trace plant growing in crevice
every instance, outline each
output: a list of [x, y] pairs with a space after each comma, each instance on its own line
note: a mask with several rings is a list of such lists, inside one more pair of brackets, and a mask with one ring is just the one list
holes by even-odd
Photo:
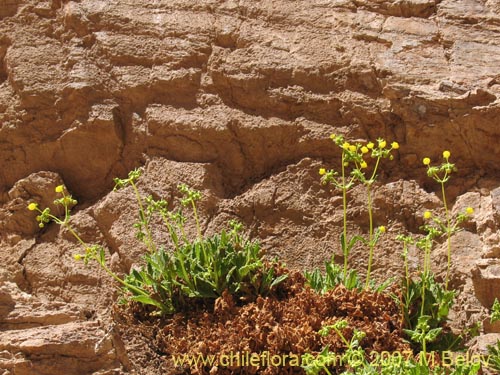
[[[115, 179], [115, 190], [129, 186], [133, 188], [139, 207], [139, 222], [134, 225], [137, 231], [136, 237], [145, 243], [147, 250], [142, 267], [132, 269], [128, 275], [122, 279], [107, 266], [104, 247], [97, 245], [87, 245], [69, 224], [70, 207], [77, 203], [58, 186], [55, 191], [63, 196], [55, 202], [65, 207], [65, 218], [60, 219], [50, 213], [50, 209], [39, 210], [37, 203], [30, 203], [28, 209], [40, 211], [37, 217], [41, 227], [52, 221], [67, 228], [85, 249], [85, 254], [75, 254], [75, 259], [84, 261], [85, 265], [95, 260], [108, 274], [121, 284], [123, 292], [122, 301], [131, 301], [144, 305], [152, 305], [154, 314], [168, 314], [183, 309], [188, 308], [192, 299], [212, 300], [221, 296], [226, 290], [242, 302], [254, 299], [259, 295], [267, 295], [273, 288], [286, 279], [288, 275], [281, 270], [276, 262], [265, 261], [259, 243], [241, 237], [242, 224], [234, 221], [230, 222], [230, 231], [223, 230], [218, 234], [204, 238], [201, 231], [196, 203], [201, 197], [201, 193], [184, 185], [178, 186], [182, 196], [180, 205], [191, 207], [196, 225], [197, 234], [194, 240], [189, 239], [184, 226], [186, 219], [181, 209], [175, 212], [168, 211], [168, 203], [162, 199], [156, 200], [151, 195], [143, 200], [136, 185], [141, 173], [137, 168], [124, 179]], [[164, 245], [156, 245], [152, 233], [151, 224], [156, 214], [164, 221], [174, 249], [167, 250]]]
[[[456, 294], [455, 290], [449, 290], [449, 285], [451, 262], [451, 236], [460, 230], [460, 225], [471, 217], [474, 211], [470, 206], [453, 218], [449, 211], [446, 196], [445, 184], [449, 181], [451, 172], [456, 169], [454, 164], [449, 163], [450, 151], [443, 151], [444, 162], [436, 168], [430, 165], [431, 161], [427, 157], [423, 159], [423, 164], [428, 168], [426, 173], [440, 184], [445, 214], [444, 218], [430, 211], [425, 211], [423, 215], [424, 224], [421, 228], [426, 234], [416, 240], [411, 236], [398, 235], [397, 239], [403, 242], [403, 255], [405, 274], [405, 278], [402, 284], [402, 297], [401, 301], [402, 311], [406, 332], [422, 352], [425, 358], [427, 349], [438, 350], [457, 349], [462, 344], [463, 335], [454, 335], [450, 330], [444, 329]], [[431, 251], [435, 244], [442, 236], [446, 236], [447, 256], [447, 269], [444, 285], [437, 281], [431, 269]], [[412, 279], [408, 267], [408, 247], [413, 244], [423, 252], [423, 262], [418, 279]], [[432, 335], [428, 336], [430, 331]]]
[[499, 298], [495, 298], [494, 302], [491, 309], [490, 323], [492, 324], [496, 322], [500, 321], [500, 303], [498, 299]]
[[64, 216], [62, 219], [52, 214], [49, 206], [41, 210], [37, 203], [33, 202], [28, 205], [28, 209], [32, 211], [37, 211], [41, 214], [35, 218], [39, 223], [40, 229], [52, 221], [53, 222], [68, 230], [78, 242], [85, 250], [84, 254], [75, 254], [74, 259], [78, 261], [83, 260], [86, 266], [92, 261], [97, 262], [102, 269], [122, 286], [126, 290], [132, 294], [132, 299], [145, 304], [153, 305], [163, 311], [163, 307], [161, 302], [152, 297], [147, 289], [132, 284], [121, 278], [108, 267], [106, 262], [105, 249], [101, 245], [95, 244], [86, 244], [71, 225], [71, 207], [75, 206], [78, 202], [70, 195], [66, 191], [63, 185], [60, 185], [55, 188], [55, 192], [61, 196], [53, 201], [55, 204], [60, 205], [64, 208]]
[[431, 163], [431, 159], [427, 157], [423, 158], [423, 163], [427, 168], [427, 175], [434, 180], [440, 185], [443, 206], [445, 213], [445, 217], [442, 219], [428, 211], [423, 215], [427, 219], [431, 218], [435, 225], [432, 227], [427, 224], [423, 227], [426, 232], [434, 231], [432, 239], [446, 234], [447, 254], [447, 268], [445, 282], [445, 289], [448, 289], [451, 265], [451, 237], [455, 232], [459, 230], [459, 225], [473, 214], [474, 210], [470, 207], [467, 208], [464, 213], [460, 213], [456, 218], [452, 218], [448, 205], [446, 193], [445, 184], [450, 180], [452, 172], [456, 171], [455, 164], [450, 163], [449, 159], [451, 155], [450, 151], [446, 150], [442, 152], [443, 161], [440, 165], [432, 166]]
[[[371, 273], [374, 249], [381, 235], [385, 230], [384, 226], [375, 227], [373, 217], [373, 201], [372, 197], [373, 185], [376, 180], [381, 158], [393, 158], [391, 151], [399, 149], [399, 144], [393, 141], [388, 148], [385, 139], [377, 138], [377, 145], [371, 141], [364, 145], [359, 142], [353, 143], [347, 142], [343, 135], [331, 135], [331, 139], [341, 150], [341, 163], [340, 172], [330, 169], [320, 168], [319, 172], [322, 184], [331, 184], [342, 193], [342, 219], [343, 223], [340, 241], [343, 257], [343, 276], [341, 281], [337, 276], [337, 268], [332, 266], [326, 266], [327, 277], [321, 282], [321, 273], [316, 270], [311, 273], [305, 273], [315, 289], [321, 289], [319, 283], [327, 287], [334, 286], [333, 281], [342, 283], [349, 288], [359, 287], [360, 281], [355, 271], [348, 271], [348, 259], [351, 251], [358, 242], [368, 246], [369, 250], [367, 272], [364, 286], [366, 290], [372, 286]], [[369, 231], [367, 239], [359, 235], [354, 235], [349, 239], [347, 229], [347, 192], [354, 187], [356, 183], [364, 184], [367, 194], [367, 204]], [[368, 174], [369, 166], [366, 157], [370, 157], [376, 161]], [[332, 257], [330, 264], [334, 262]], [[333, 273], [336, 277], [330, 277]]]

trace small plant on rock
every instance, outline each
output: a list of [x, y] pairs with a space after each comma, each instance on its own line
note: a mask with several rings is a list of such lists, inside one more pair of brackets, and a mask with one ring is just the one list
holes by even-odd
[[[398, 142], [391, 142], [390, 148], [384, 139], [379, 138], [376, 142], [368, 142], [364, 144], [359, 142], [353, 143], [347, 142], [343, 135], [331, 135], [331, 139], [341, 150], [341, 165], [340, 172], [332, 169], [328, 170], [322, 167], [319, 171], [322, 184], [331, 184], [342, 193], [343, 229], [339, 239], [344, 259], [342, 280], [339, 278], [338, 269], [334, 264], [333, 259], [326, 263], [326, 277], [323, 277], [319, 270], [306, 273], [306, 277], [313, 288], [317, 290], [324, 290], [329, 289], [341, 282], [349, 289], [361, 287], [361, 282], [355, 270], [349, 270], [348, 263], [349, 254], [358, 242], [368, 246], [369, 250], [367, 272], [364, 287], [367, 290], [374, 286], [370, 280], [374, 249], [380, 237], [386, 230], [385, 226], [374, 227], [372, 195], [373, 187], [376, 180], [381, 159], [388, 158], [393, 159], [392, 151], [400, 148]], [[355, 235], [349, 238], [347, 228], [347, 192], [354, 187], [356, 183], [364, 184], [367, 194], [367, 201], [369, 232], [367, 239], [359, 235]], [[368, 162], [369, 158], [374, 159], [374, 164], [370, 167]]]
[[[167, 201], [157, 200], [150, 196], [143, 200], [136, 185], [141, 173], [136, 168], [124, 179], [115, 179], [115, 189], [131, 186], [135, 194], [139, 208], [139, 221], [134, 226], [137, 231], [136, 237], [143, 241], [148, 251], [144, 258], [144, 266], [134, 269], [123, 279], [111, 271], [107, 265], [104, 248], [99, 245], [87, 245], [70, 225], [70, 206], [76, 205], [76, 201], [66, 194], [62, 186], [56, 187], [56, 192], [63, 196], [55, 202], [64, 206], [65, 214], [63, 220], [51, 214], [49, 208], [39, 209], [37, 203], [30, 203], [28, 209], [41, 212], [37, 219], [42, 227], [51, 221], [67, 228], [85, 249], [85, 254], [75, 254], [75, 260], [83, 260], [86, 265], [95, 260], [110, 276], [121, 284], [124, 294], [124, 300], [151, 306], [155, 309], [155, 314], [168, 314], [188, 307], [192, 299], [211, 300], [218, 298], [227, 291], [241, 301], [248, 301], [254, 299], [259, 295], [266, 295], [277, 285], [287, 278], [287, 274], [282, 272], [277, 263], [265, 261], [259, 243], [241, 237], [242, 225], [234, 221], [230, 223], [231, 229], [206, 238], [202, 235], [196, 203], [201, 197], [201, 193], [184, 185], [178, 186], [182, 196], [181, 205], [191, 207], [196, 225], [197, 234], [194, 240], [189, 240], [184, 227], [186, 219], [181, 210], [174, 212], [169, 211]], [[163, 219], [174, 248], [168, 251], [165, 245], [157, 245], [153, 238], [151, 224], [156, 214]]]
[[[444, 329], [451, 308], [455, 297], [455, 291], [448, 289], [451, 264], [451, 236], [460, 230], [460, 225], [471, 217], [474, 211], [471, 207], [467, 207], [464, 211], [453, 218], [449, 211], [446, 196], [445, 184], [449, 181], [451, 173], [456, 170], [455, 165], [449, 162], [451, 152], [443, 151], [443, 164], [436, 166], [431, 166], [431, 160], [427, 157], [423, 159], [423, 163], [427, 168], [427, 174], [440, 184], [445, 214], [444, 218], [430, 211], [425, 211], [423, 215], [424, 224], [421, 228], [426, 234], [417, 240], [410, 236], [401, 235], [397, 237], [403, 244], [403, 256], [405, 268], [405, 279], [402, 285], [402, 310], [407, 333], [414, 343], [418, 344], [423, 353], [424, 358], [429, 347], [427, 344], [432, 343], [432, 349], [440, 350], [457, 348], [461, 341], [461, 338]], [[434, 245], [442, 236], [446, 236], [447, 248], [447, 270], [444, 285], [436, 280], [431, 269], [431, 252]], [[419, 279], [415, 280], [410, 277], [408, 267], [408, 248], [409, 244], [415, 244], [417, 248], [423, 251], [423, 264]]]

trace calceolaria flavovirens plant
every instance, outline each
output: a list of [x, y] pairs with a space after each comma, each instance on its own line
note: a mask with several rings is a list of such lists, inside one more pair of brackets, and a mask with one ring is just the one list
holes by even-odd
[[[138, 207], [138, 219], [134, 226], [137, 238], [143, 242], [146, 250], [141, 266], [132, 269], [125, 277], [114, 273], [107, 264], [104, 246], [84, 242], [71, 224], [71, 209], [78, 203], [61, 184], [55, 188], [56, 198], [54, 203], [64, 208], [62, 217], [53, 214], [49, 208], [42, 208], [35, 202], [29, 203], [28, 209], [37, 212], [36, 220], [41, 228], [53, 222], [67, 229], [82, 246], [83, 251], [74, 255], [74, 259], [88, 265], [95, 263], [121, 285], [123, 303], [145, 305], [151, 315], [164, 318], [174, 313], [188, 310], [193, 301], [214, 301], [229, 294], [237, 301], [243, 304], [268, 296], [289, 276], [285, 268], [276, 261], [266, 260], [258, 242], [249, 240], [242, 235], [242, 223], [230, 221], [227, 229], [211, 236], [205, 236], [201, 227], [198, 204], [202, 198], [201, 192], [182, 184], [178, 186], [180, 198], [179, 203], [169, 205], [167, 201], [149, 196], [143, 197], [140, 192], [141, 169], [135, 169], [124, 179], [115, 179], [115, 190], [128, 188], [135, 196]], [[329, 361], [341, 358], [343, 375], [395, 374], [432, 375], [473, 375], [479, 373], [480, 363], [464, 363], [445, 368], [440, 362], [434, 363], [433, 351], [456, 350], [461, 344], [462, 336], [453, 334], [447, 326], [448, 315], [456, 293], [450, 286], [450, 272], [452, 260], [451, 238], [475, 212], [470, 206], [454, 217], [451, 213], [445, 187], [456, 168], [450, 160], [452, 152], [444, 150], [440, 164], [434, 165], [429, 157], [422, 158], [428, 176], [439, 184], [444, 215], [429, 211], [423, 213], [422, 236], [399, 235], [395, 238], [401, 242], [404, 276], [399, 285], [392, 285], [391, 291], [393, 299], [397, 300], [404, 334], [412, 349], [408, 357], [392, 356], [398, 360], [374, 364], [365, 348], [366, 333], [350, 325], [349, 320], [341, 317], [334, 323], [323, 324], [317, 334], [319, 338], [335, 337], [343, 347], [340, 355], [327, 345], [319, 352], [302, 354], [302, 369], [307, 374], [338, 374], [339, 367], [329, 365]], [[336, 264], [333, 257], [325, 263], [325, 270], [306, 271], [304, 277], [314, 296], [325, 295], [340, 285], [360, 295], [386, 293], [392, 279], [377, 285], [371, 276], [376, 247], [381, 237], [387, 234], [386, 223], [375, 222], [373, 211], [373, 196], [378, 175], [386, 159], [392, 160], [400, 146], [397, 141], [389, 142], [381, 138], [366, 142], [351, 142], [341, 135], [331, 135], [331, 141], [340, 151], [340, 167], [336, 169], [319, 168], [320, 181], [324, 185], [331, 185], [342, 198], [342, 228], [339, 243], [343, 258], [342, 264]], [[358, 234], [350, 234], [348, 230], [348, 192], [358, 184], [366, 191], [367, 223], [368, 232], [365, 236]], [[431, 271], [431, 253], [433, 248], [441, 240], [446, 242], [447, 258], [446, 276], [442, 282]], [[355, 246], [366, 246], [367, 267], [364, 280], [349, 265], [349, 256]], [[422, 252], [422, 264], [417, 275], [410, 271], [408, 253], [414, 247]], [[168, 243], [159, 243], [155, 240], [153, 224], [162, 223], [169, 238]], [[500, 344], [489, 348], [493, 366], [500, 368]], [[500, 320], [500, 304], [496, 300], [491, 310], [491, 322]], [[194, 221], [195, 233], [187, 233], [186, 220]]]
[[[37, 220], [41, 227], [52, 221], [68, 229], [86, 251], [82, 254], [74, 254], [75, 260], [83, 260], [86, 265], [94, 261], [122, 286], [124, 302], [131, 301], [153, 307], [158, 315], [168, 314], [185, 309], [193, 299], [209, 300], [219, 298], [225, 290], [241, 300], [248, 301], [268, 294], [276, 286], [287, 278], [287, 274], [280, 273], [278, 263], [264, 260], [262, 251], [258, 242], [248, 240], [241, 235], [242, 225], [234, 220], [230, 222], [230, 230], [224, 230], [213, 236], [204, 238], [201, 231], [196, 202], [201, 199], [201, 193], [182, 184], [178, 188], [182, 196], [180, 209], [174, 212], [168, 210], [168, 203], [161, 199], [156, 201], [151, 195], [143, 199], [140, 194], [137, 183], [141, 175], [140, 169], [136, 169], [130, 172], [126, 179], [115, 179], [115, 190], [131, 186], [139, 206], [139, 220], [134, 226], [136, 230], [136, 237], [144, 243], [148, 251], [144, 258], [144, 265], [138, 269], [134, 268], [122, 279], [108, 267], [104, 248], [99, 245], [90, 245], [84, 242], [72, 227], [70, 217], [70, 208], [77, 203], [65, 190], [63, 186], [56, 187], [55, 192], [62, 196], [54, 202], [63, 206], [65, 214], [62, 219], [52, 214], [49, 208], [40, 209], [36, 203], [30, 203], [27, 209], [40, 212]], [[151, 224], [156, 214], [162, 219], [173, 245], [173, 249], [166, 249], [164, 245], [157, 245], [153, 239]], [[198, 234], [194, 240], [189, 239], [185, 229], [186, 217], [183, 211], [184, 206], [192, 210]]]

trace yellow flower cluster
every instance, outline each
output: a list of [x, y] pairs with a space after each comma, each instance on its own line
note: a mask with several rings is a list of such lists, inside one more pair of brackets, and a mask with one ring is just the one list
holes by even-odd
[[[444, 159], [448, 160], [450, 158], [451, 154], [451, 152], [447, 150], [444, 150], [442, 154]], [[427, 166], [430, 165], [431, 161], [431, 159], [427, 157], [423, 158], [423, 164]]]

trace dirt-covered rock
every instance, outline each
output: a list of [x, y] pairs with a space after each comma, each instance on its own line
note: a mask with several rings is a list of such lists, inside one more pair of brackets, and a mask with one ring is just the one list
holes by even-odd
[[[248, 235], [259, 240], [269, 256], [278, 256], [292, 268], [307, 269], [320, 265], [332, 256], [341, 262], [342, 201], [339, 192], [319, 184], [318, 168], [340, 168], [339, 151], [329, 139], [331, 132], [364, 141], [381, 137], [401, 144], [393, 160], [383, 160], [374, 192], [374, 224], [388, 227], [375, 250], [373, 276], [380, 280], [403, 273], [402, 244], [394, 239], [398, 233], [419, 235], [425, 210], [439, 210], [442, 204], [439, 186], [427, 177], [422, 157], [438, 162], [444, 149], [451, 150], [451, 160], [459, 168], [448, 184], [448, 206], [454, 214], [470, 206], [476, 213], [453, 238], [451, 283], [460, 293], [452, 325], [459, 327], [471, 320], [483, 320], [492, 298], [499, 295], [490, 275], [500, 265], [500, 166], [499, 126], [500, 110], [500, 8], [495, 1], [465, 0], [352, 1], [346, 0], [242, 0], [152, 1], [142, 0], [0, 0], [0, 278], [4, 283], [0, 288], [0, 369], [14, 373], [89, 373], [134, 369], [109, 331], [110, 305], [116, 298], [116, 285], [102, 272], [75, 262], [73, 256], [84, 251], [70, 233], [54, 225], [38, 228], [34, 213], [25, 208], [33, 200], [56, 211], [54, 187], [63, 184], [78, 201], [71, 222], [85, 241], [103, 245], [112, 269], [121, 274], [140, 261], [145, 248], [137, 240], [132, 226], [137, 220], [137, 208], [131, 188], [113, 192], [113, 177], [124, 177], [133, 168], [144, 167], [138, 187], [142, 194], [165, 198], [173, 209], [178, 206], [177, 184], [187, 183], [203, 192], [200, 214], [203, 232], [209, 234], [224, 228], [230, 218], [244, 222]], [[368, 234], [366, 192], [358, 186], [349, 192], [348, 226], [352, 233]], [[446, 273], [446, 245], [440, 240], [433, 255], [433, 268], [442, 279]], [[350, 263], [364, 273], [367, 266], [367, 249], [359, 246], [351, 252]], [[410, 272], [417, 273], [423, 255], [413, 245], [409, 250]], [[165, 239], [165, 230], [157, 229], [154, 238]], [[481, 268], [481, 258], [489, 259], [487, 269]], [[53, 309], [65, 305], [57, 315]]]

